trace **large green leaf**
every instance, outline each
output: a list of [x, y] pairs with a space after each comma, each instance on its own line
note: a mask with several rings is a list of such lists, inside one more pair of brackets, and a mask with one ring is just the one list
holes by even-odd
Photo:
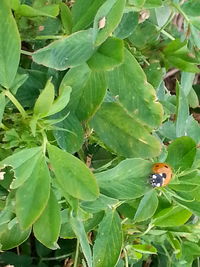
[[93, 127], [95, 131], [102, 141], [116, 153], [125, 157], [140, 157], [145, 158], [150, 157], [154, 157], [159, 155], [161, 150], [160, 143], [156, 137], [152, 136], [144, 126], [135, 116], [128, 113], [126, 109], [119, 103], [103, 103], [101, 107], [97, 112], [91, 122], [91, 126]]
[[34, 8], [28, 5], [23, 4], [21, 5], [20, 5], [18, 9], [14, 12], [17, 12], [15, 13], [21, 16], [30, 17], [44, 16], [51, 17], [56, 17], [59, 13], [59, 5], [54, 4], [52, 5], [47, 5], [42, 7], [36, 8]]
[[91, 30], [87, 30], [83, 31], [79, 31], [69, 36], [53, 42], [49, 45], [41, 49], [40, 49], [33, 53], [32, 57], [35, 62], [42, 65], [59, 70], [64, 70], [70, 67], [74, 67], [82, 64], [89, 59], [93, 52], [92, 38], [92, 34]]
[[196, 144], [192, 138], [186, 136], [175, 139], [168, 147], [168, 156], [166, 160], [166, 162], [170, 164], [175, 170], [184, 170], [189, 168], [192, 166], [196, 153]]
[[14, 174], [14, 179], [11, 184], [10, 187], [11, 189], [15, 189], [22, 185], [30, 176], [33, 172], [36, 166], [38, 159], [41, 157], [42, 153], [42, 148], [40, 147], [34, 147], [36, 148], [24, 149], [6, 158], [2, 161], [0, 162], [0, 166], [3, 167], [10, 166], [13, 168]]
[[191, 217], [192, 213], [186, 209], [179, 206], [172, 206], [174, 207], [167, 208], [158, 213], [153, 220], [153, 224], [157, 226], [163, 227], [167, 227], [178, 226], [182, 225], [186, 222], [187, 222], [190, 217]]
[[119, 216], [115, 210], [111, 210], [109, 211], [108, 211], [104, 218], [100, 223], [94, 246], [93, 250], [94, 254], [94, 266], [97, 267], [108, 267], [115, 266], [119, 258], [122, 246], [122, 233], [121, 222]]
[[118, 97], [119, 102], [128, 110], [130, 114], [137, 116], [137, 119], [141, 120], [144, 123], [151, 127], [157, 127], [161, 124], [163, 112], [162, 107], [160, 103], [156, 102], [156, 96], [155, 91], [151, 85], [147, 82], [146, 77], [144, 72], [132, 54], [127, 50], [125, 50], [124, 64], [116, 68], [112, 71], [108, 72], [108, 85], [113, 95]]
[[14, 80], [18, 68], [20, 57], [20, 38], [16, 23], [14, 19], [10, 8], [7, 0], [1, 0], [0, 3], [0, 26], [1, 24], [0, 31], [0, 84], [6, 88], [10, 88]]
[[92, 117], [102, 102], [106, 92], [107, 86], [106, 80], [104, 72], [97, 72], [93, 71], [95, 72], [91, 72], [89, 77], [88, 78], [87, 82], [83, 88], [82, 86], [82, 93], [80, 97], [78, 105], [76, 110], [76, 114], [80, 121], [87, 120]]
[[87, 62], [90, 68], [94, 70], [109, 70], [119, 65], [123, 62], [124, 56], [124, 45], [122, 40], [113, 37], [109, 37], [98, 49], [94, 54], [89, 60], [88, 62]]
[[48, 150], [50, 161], [56, 176], [57, 181], [62, 190], [68, 194], [69, 194], [76, 198], [84, 200], [94, 200], [98, 197], [99, 193], [97, 182], [95, 177], [87, 166], [77, 158], [70, 154], [52, 145], [48, 145]]
[[70, 222], [73, 230], [76, 235], [76, 236], [80, 243], [82, 250], [87, 262], [88, 266], [88, 267], [92, 267], [93, 266], [92, 261], [92, 254], [89, 243], [84, 227], [83, 222], [77, 217], [71, 216], [70, 218]]
[[106, 1], [104, 0], [86, 0], [88, 1], [82, 0], [76, 0], [72, 8], [73, 25], [74, 23], [73, 30], [74, 32], [79, 30], [84, 29], [87, 27], [89, 27], [93, 20], [95, 16], [97, 11], [101, 5]]
[[47, 204], [43, 212], [39, 218], [34, 224], [33, 227], [33, 231], [36, 238], [43, 244], [47, 247], [51, 249], [56, 249], [58, 248], [57, 241], [59, 236], [61, 224], [61, 220], [60, 209], [58, 202], [52, 190], [51, 191], [50, 196]]
[[190, 212], [196, 215], [196, 216], [200, 216], [200, 202], [198, 201], [192, 201], [190, 202], [181, 200], [181, 199], [176, 198], [176, 202], [184, 208], [188, 210]]
[[[106, 40], [115, 29], [118, 25], [123, 15], [124, 6], [126, 1], [124, 0], [107, 0], [99, 9], [94, 19], [93, 30], [93, 39], [95, 43], [96, 46], [98, 46]], [[101, 26], [101, 22], [102, 20], [103, 22], [102, 24], [106, 24]]]
[[18, 246], [26, 240], [29, 236], [31, 232], [31, 228], [30, 228], [26, 230], [25, 231], [21, 229], [18, 223], [15, 223], [11, 228], [11, 229], [7, 227], [6, 226], [6, 230], [2, 233], [0, 235], [0, 244], [1, 250], [8, 250]]
[[23, 185], [17, 189], [16, 196], [16, 212], [20, 225], [22, 229], [26, 229], [29, 227], [39, 218], [47, 204], [49, 198], [50, 190], [50, 176], [48, 168], [43, 155], [37, 162], [33, 172]]
[[136, 213], [134, 217], [134, 221], [137, 222], [143, 221], [153, 216], [158, 206], [158, 200], [156, 191], [152, 189], [152, 190], [146, 193], [145, 194], [143, 198], [142, 198], [138, 207]]
[[107, 196], [119, 199], [135, 199], [145, 194], [149, 190], [152, 188], [148, 184], [148, 177], [151, 170], [152, 163], [148, 161], [141, 159], [127, 159], [119, 163], [116, 167], [115, 167], [106, 171], [98, 173], [96, 175], [100, 188], [103, 194], [107, 195]]

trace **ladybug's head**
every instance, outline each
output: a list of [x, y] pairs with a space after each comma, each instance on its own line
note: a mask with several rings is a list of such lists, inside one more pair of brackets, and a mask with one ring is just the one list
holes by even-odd
[[165, 179], [166, 177], [167, 176], [163, 173], [154, 173], [150, 175], [150, 184], [154, 187], [162, 187]]

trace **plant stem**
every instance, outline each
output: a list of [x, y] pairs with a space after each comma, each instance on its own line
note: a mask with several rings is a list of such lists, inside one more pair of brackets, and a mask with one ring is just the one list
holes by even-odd
[[68, 254], [67, 254], [55, 257], [48, 257], [50, 258], [46, 257], [40, 259], [43, 261], [50, 261], [61, 260], [66, 258], [72, 254], [70, 253]]
[[27, 115], [26, 112], [22, 106], [19, 102], [9, 90], [5, 90], [4, 92], [5, 96], [7, 96], [9, 99], [15, 106], [19, 111], [24, 119], [28, 116]]
[[78, 265], [79, 251], [79, 240], [77, 239], [76, 251], [74, 263], [74, 267], [77, 267]]
[[25, 50], [21, 50], [21, 54], [28, 55], [28, 56], [32, 56], [33, 53]]
[[125, 267], [128, 267], [129, 265], [128, 261], [128, 257], [126, 249], [122, 250], [124, 251], [125, 261]]

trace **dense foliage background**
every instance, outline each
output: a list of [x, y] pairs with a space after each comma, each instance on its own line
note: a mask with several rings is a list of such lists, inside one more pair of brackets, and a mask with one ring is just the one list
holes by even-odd
[[[0, 258], [0, 266], [10, 264], [17, 267], [38, 266], [76, 266], [100, 267], [157, 266], [199, 266], [200, 248], [200, 161], [199, 92], [200, 32], [200, 0], [78, 0], [74, 1], [50, 0], [0, 0], [0, 248], [2, 252]], [[153, 189], [149, 182], [152, 167], [155, 162], [166, 162], [173, 168], [173, 178], [168, 186]]]

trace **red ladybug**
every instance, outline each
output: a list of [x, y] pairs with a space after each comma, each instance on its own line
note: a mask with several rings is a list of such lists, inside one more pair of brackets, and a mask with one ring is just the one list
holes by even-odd
[[154, 187], [162, 187], [167, 185], [170, 181], [172, 177], [172, 170], [170, 166], [168, 164], [164, 163], [155, 163], [152, 168], [152, 174], [150, 176], [150, 184]]

